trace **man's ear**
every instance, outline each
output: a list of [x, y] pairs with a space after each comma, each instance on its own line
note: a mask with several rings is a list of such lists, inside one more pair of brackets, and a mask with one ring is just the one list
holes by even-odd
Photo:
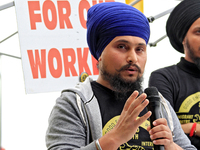
[[183, 47], [184, 51], [185, 54], [187, 52], [185, 52], [187, 48], [186, 43], [186, 39], [187, 41], [186, 35], [182, 42]]
[[186, 38], [184, 38], [182, 42], [183, 46], [184, 46], [186, 42], [185, 43]]
[[101, 56], [98, 58], [98, 62], [102, 60]]

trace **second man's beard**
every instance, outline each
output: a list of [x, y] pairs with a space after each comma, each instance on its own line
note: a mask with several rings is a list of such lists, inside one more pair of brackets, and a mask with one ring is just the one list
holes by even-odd
[[[194, 63], [198, 68], [200, 71], [200, 58], [195, 56], [194, 51], [193, 53], [194, 49], [191, 47], [191, 45], [187, 39], [186, 41], [186, 45], [189, 52], [190, 57], [193, 61]], [[199, 49], [200, 49], [200, 48], [199, 47]]]

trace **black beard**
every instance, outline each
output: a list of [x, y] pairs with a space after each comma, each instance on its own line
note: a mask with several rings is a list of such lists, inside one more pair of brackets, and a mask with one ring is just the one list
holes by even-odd
[[[188, 40], [186, 40], [186, 45], [189, 52], [190, 57], [193, 61], [194, 63], [198, 68], [200, 71], [200, 58], [195, 56], [193, 52], [194, 51], [190, 44]], [[200, 48], [199, 47], [199, 49], [200, 49]]]
[[143, 77], [137, 77], [137, 80], [135, 81], [127, 81], [121, 77], [120, 73], [117, 73], [113, 75], [106, 71], [106, 69], [102, 68], [101, 71], [102, 78], [110, 83], [110, 87], [111, 85], [113, 92], [114, 90], [116, 100], [127, 100], [127, 98], [131, 95], [133, 91], [138, 90], [136, 91], [142, 92], [142, 87]]

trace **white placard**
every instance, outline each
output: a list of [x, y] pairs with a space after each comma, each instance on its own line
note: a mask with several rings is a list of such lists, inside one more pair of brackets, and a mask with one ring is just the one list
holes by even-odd
[[97, 79], [98, 71], [96, 67], [96, 60], [91, 55], [86, 40], [86, 22], [87, 10], [93, 5], [97, 3], [112, 1], [121, 2], [125, 3], [125, 0], [37, 0], [33, 1], [29, 0], [15, 0], [19, 36], [21, 53], [25, 84], [26, 92], [27, 94], [34, 93], [51, 92], [60, 91], [67, 88], [74, 87], [79, 81], [80, 74], [83, 72], [87, 72], [92, 78]]

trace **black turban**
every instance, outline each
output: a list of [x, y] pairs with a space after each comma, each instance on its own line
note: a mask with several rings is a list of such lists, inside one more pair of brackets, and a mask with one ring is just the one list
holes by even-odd
[[166, 28], [167, 35], [169, 38], [171, 45], [178, 51], [182, 53], [184, 53], [182, 42], [184, 39], [186, 34], [190, 27], [200, 16], [200, 0], [184, 0], [178, 4], [173, 10], [170, 15], [167, 21]]

